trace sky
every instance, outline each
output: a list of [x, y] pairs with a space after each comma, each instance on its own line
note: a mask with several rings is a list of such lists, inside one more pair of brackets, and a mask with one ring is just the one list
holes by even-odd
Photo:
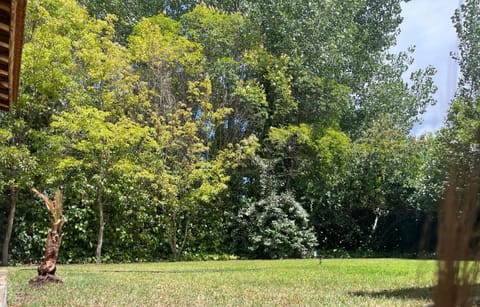
[[411, 134], [419, 135], [428, 132], [433, 132], [439, 129], [443, 124], [449, 103], [455, 92], [458, 67], [456, 63], [451, 59], [450, 52], [456, 51], [457, 39], [454, 27], [451, 18], [456, 8], [459, 8], [459, 0], [413, 0], [402, 5], [402, 14], [404, 18], [403, 22], [400, 27], [401, 32], [397, 40], [397, 46], [392, 50], [397, 52], [406, 50], [410, 46], [415, 46], [413, 70], [424, 68], [428, 65], [432, 65], [438, 70], [434, 80], [438, 90], [435, 96], [437, 103], [435, 106], [429, 107], [423, 117], [423, 123], [415, 126]]

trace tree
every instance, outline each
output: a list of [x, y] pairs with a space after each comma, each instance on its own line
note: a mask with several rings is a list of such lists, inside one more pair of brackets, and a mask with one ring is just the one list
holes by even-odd
[[222, 124], [222, 120], [230, 109], [214, 109], [209, 100], [211, 89], [208, 77], [204, 82], [190, 83], [190, 100], [196, 100], [201, 107], [198, 112], [179, 101], [177, 110], [163, 117], [152, 113], [152, 118], [155, 123], [150, 133], [155, 142], [151, 152], [146, 152], [146, 156], [142, 160], [146, 163], [145, 170], [142, 175], [152, 194], [155, 205], [161, 210], [160, 221], [164, 225], [167, 239], [174, 259], [179, 261], [183, 251], [192, 235], [190, 231], [201, 206], [213, 206], [217, 197], [227, 188], [226, 184], [230, 178], [227, 173], [255, 151], [257, 139], [253, 136], [236, 144], [231, 144], [214, 154], [211, 147], [211, 138], [217, 126]]
[[480, 88], [480, 73], [479, 66], [480, 58], [479, 54], [480, 46], [480, 39], [479, 35], [480, 27], [478, 20], [478, 16], [480, 8], [480, 3], [476, 0], [467, 0], [460, 8], [456, 10], [454, 16], [452, 17], [459, 40], [459, 54], [454, 54], [454, 59], [458, 60], [461, 74], [458, 87], [458, 95], [462, 97], [475, 99], [479, 96]]
[[179, 20], [186, 35], [193, 42], [200, 43], [203, 47], [203, 52], [206, 57], [209, 64], [213, 64], [218, 60], [225, 58], [230, 58], [236, 61], [240, 59], [244, 51], [256, 48], [260, 38], [260, 34], [257, 29], [253, 26], [239, 13], [228, 14], [215, 8], [204, 5], [198, 5], [191, 11], [181, 16]]
[[47, 208], [51, 215], [51, 230], [48, 232], [46, 244], [44, 262], [37, 268], [38, 276], [30, 280], [28, 284], [35, 285], [53, 282], [58, 283], [62, 283], [62, 280], [55, 276], [56, 270], [56, 265], [63, 235], [62, 232], [62, 228], [64, 223], [62, 194], [58, 189], [55, 194], [55, 200], [51, 201], [46, 195], [33, 188], [32, 191], [45, 202]]
[[[64, 191], [72, 193], [85, 192], [94, 200], [99, 220], [103, 218], [104, 191], [106, 186], [105, 179], [111, 183], [113, 179], [108, 177], [110, 147], [102, 151], [102, 143], [101, 134], [108, 138], [121, 125], [120, 131], [126, 131], [133, 122], [126, 118], [137, 116], [142, 89], [138, 87], [138, 77], [134, 75], [128, 50], [113, 41], [114, 32], [112, 16], [106, 16], [104, 20], [92, 19], [75, 1], [52, 1], [46, 0], [36, 2], [30, 5], [31, 17], [27, 20], [28, 28], [24, 50], [21, 108], [17, 116], [28, 119], [29, 127], [36, 132], [28, 134], [35, 137], [32, 143], [44, 169], [55, 168], [66, 172], [42, 177], [48, 185], [55, 184], [64, 186]], [[97, 260], [100, 261], [104, 220], [99, 223], [97, 254]], [[94, 184], [88, 182], [89, 176], [93, 176], [96, 165], [88, 164], [98, 162], [102, 166], [93, 178]], [[63, 145], [60, 134], [65, 132], [73, 137]], [[81, 118], [84, 122], [75, 121], [67, 123], [64, 117], [69, 118]], [[92, 137], [91, 143], [80, 145], [84, 137]], [[94, 114], [100, 112], [98, 116], [94, 115], [90, 127], [88, 114]], [[92, 160], [88, 162], [83, 160], [83, 153]], [[78, 195], [67, 195], [72, 199], [79, 199]], [[54, 117], [57, 124], [50, 125]], [[124, 136], [131, 135], [135, 127]], [[84, 210], [85, 220], [89, 212]], [[37, 55], [42, 54], [41, 60]]]
[[129, 35], [131, 35], [134, 27], [144, 18], [148, 18], [162, 13], [169, 17], [178, 20], [183, 14], [187, 13], [193, 9], [198, 5], [203, 4], [208, 6], [217, 8], [225, 12], [231, 13], [239, 11], [242, 7], [247, 5], [241, 0], [208, 0], [204, 1], [194, 0], [181, 1], [177, 0], [144, 0], [140, 1], [130, 0], [122, 1], [80, 0], [79, 3], [85, 6], [88, 10], [95, 18], [102, 19], [111, 14], [116, 15], [119, 19], [115, 22], [116, 36], [116, 41], [125, 42]]
[[383, 64], [378, 66], [376, 70], [372, 72], [372, 76], [365, 82], [361, 89], [355, 90], [353, 96], [353, 104], [349, 105], [341, 121], [342, 129], [355, 139], [370, 128], [374, 122], [381, 120], [383, 116], [388, 116], [395, 127], [403, 130], [405, 134], [409, 133], [415, 123], [419, 122], [419, 116], [425, 112], [428, 105], [434, 105], [435, 101], [432, 96], [436, 92], [437, 88], [434, 84], [432, 78], [436, 71], [433, 67], [430, 66], [424, 69], [420, 69], [410, 74], [410, 82], [405, 82], [402, 76], [407, 72], [408, 68], [413, 62], [411, 55], [413, 49], [396, 55], [390, 54], [385, 54], [379, 55], [382, 59]]
[[416, 190], [415, 180], [420, 175], [419, 171], [421, 166], [421, 149], [414, 138], [406, 135], [401, 129], [396, 128], [388, 116], [382, 120], [374, 123], [373, 127], [366, 132], [356, 143], [355, 150], [356, 158], [353, 165], [354, 175], [350, 188], [352, 193], [351, 198], [352, 206], [369, 209], [373, 214], [373, 221], [370, 228], [369, 239], [373, 240], [379, 230], [380, 219], [393, 215], [397, 219], [389, 223], [398, 223], [407, 215], [417, 216], [422, 209], [415, 202], [411, 203], [410, 195]]
[[[253, 10], [250, 14], [259, 26], [266, 38], [266, 46], [269, 51], [277, 55], [284, 54], [289, 56], [302, 58], [306, 69], [316, 74], [345, 84], [353, 88], [355, 84], [360, 84], [369, 79], [369, 74], [378, 64], [378, 54], [383, 52], [393, 45], [398, 27], [401, 21], [401, 0], [383, 1], [374, 0], [338, 1], [320, 2], [284, 0], [280, 1], [265, 1], [252, 3]], [[366, 77], [357, 80], [361, 75]]]
[[480, 62], [480, 58], [478, 52], [480, 49], [480, 25], [477, 20], [480, 8], [480, 3], [475, 0], [465, 2], [452, 18], [456, 29], [459, 40], [459, 54], [454, 54], [454, 59], [456, 59], [460, 68], [460, 76], [456, 96], [452, 102], [449, 111], [447, 115], [446, 126], [443, 132], [443, 137], [451, 149], [451, 155], [460, 163], [468, 163], [464, 160], [475, 154], [476, 148], [480, 142], [480, 126], [477, 119], [480, 118], [480, 71], [478, 67]]
[[[10, 197], [8, 205], [9, 209], [8, 221], [3, 243], [2, 254], [2, 265], [7, 266], [9, 257], [9, 247], [12, 234], [19, 193], [21, 191], [31, 186], [36, 172], [37, 165], [37, 161], [26, 146], [21, 144], [22, 141], [19, 135], [15, 133], [14, 125], [9, 127], [5, 124], [5, 128], [0, 128], [0, 191], [8, 191]], [[9, 120], [2, 118], [0, 124], [3, 124]], [[19, 121], [16, 123], [22, 125]], [[7, 130], [6, 128], [14, 128]]]
[[186, 101], [186, 94], [188, 90], [188, 81], [198, 81], [203, 68], [203, 58], [202, 49], [200, 45], [187, 39], [183, 34], [180, 23], [162, 15], [159, 15], [143, 20], [135, 26], [133, 34], [128, 38], [129, 48], [142, 77], [141, 81], [145, 82], [148, 90], [149, 109], [153, 109], [157, 113], [163, 115], [174, 112], [178, 101]]
[[105, 201], [108, 195], [113, 174], [117, 172], [124, 172], [130, 169], [128, 165], [136, 158], [136, 152], [141, 146], [142, 141], [148, 138], [148, 130], [126, 118], [122, 118], [117, 121], [112, 120], [112, 114], [92, 107], [78, 107], [55, 117], [51, 125], [55, 133], [52, 137], [52, 142], [60, 153], [57, 168], [64, 177], [56, 180], [64, 181], [68, 170], [73, 169], [81, 172], [85, 179], [83, 188], [93, 200], [98, 213], [98, 229], [97, 246], [95, 252], [96, 262], [101, 262], [104, 229], [105, 225], [104, 211]]
[[[479, 94], [480, 86], [479, 54], [480, 48], [480, 25], [478, 18], [480, 11], [480, 2], [476, 0], [466, 0], [455, 13], [452, 19], [454, 23], [459, 41], [459, 54], [453, 55], [460, 67], [460, 75], [456, 95], [447, 114], [446, 124], [440, 135], [445, 149], [446, 163], [445, 172], [447, 180], [444, 203], [439, 211], [438, 243], [436, 253], [438, 257], [438, 282], [434, 296], [435, 304], [464, 305], [471, 304], [472, 297], [478, 274], [478, 248], [479, 176], [480, 156], [479, 152], [480, 134], [480, 98]], [[464, 259], [472, 260], [467, 268], [464, 267]]]

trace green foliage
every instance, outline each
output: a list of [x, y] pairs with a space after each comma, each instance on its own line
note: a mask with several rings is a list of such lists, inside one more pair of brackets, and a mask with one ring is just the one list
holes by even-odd
[[388, 116], [394, 126], [402, 129], [405, 134], [410, 131], [415, 123], [419, 121], [419, 115], [424, 113], [427, 106], [435, 104], [435, 100], [431, 97], [437, 89], [433, 82], [432, 77], [437, 70], [430, 66], [423, 70], [419, 70], [411, 73], [410, 79], [410, 83], [405, 82], [402, 77], [407, 72], [409, 65], [413, 64], [413, 59], [410, 54], [413, 50], [407, 52], [403, 52], [397, 55], [385, 54], [383, 60], [387, 63], [381, 66], [375, 71], [370, 80], [366, 81], [365, 86], [357, 92], [358, 97], [354, 98], [355, 106], [355, 111], [350, 110], [343, 119], [342, 127], [355, 137], [359, 137], [361, 133], [372, 127], [372, 123], [379, 120], [384, 116]]
[[142, 17], [150, 17], [164, 11], [168, 3], [170, 3], [172, 9], [180, 9], [178, 1], [162, 1], [154, 0], [138, 1], [130, 0], [122, 1], [80, 0], [78, 2], [86, 7], [91, 15], [99, 19], [104, 19], [108, 14], [113, 14], [119, 17], [115, 24], [116, 31], [116, 40], [124, 42], [131, 33], [133, 26], [141, 21]]
[[128, 39], [128, 45], [134, 60], [137, 64], [141, 78], [148, 90], [146, 105], [147, 113], [151, 110], [163, 115], [174, 112], [178, 101], [186, 102], [186, 94], [189, 88], [188, 81], [196, 81], [200, 79], [199, 75], [203, 68], [203, 61], [202, 46], [187, 39], [181, 32], [180, 23], [162, 15], [158, 15], [142, 21], [135, 26], [133, 34]]
[[459, 63], [461, 74], [458, 91], [460, 96], [466, 98], [474, 98], [479, 96], [480, 86], [480, 81], [479, 77], [480, 73], [479, 67], [480, 59], [479, 55], [480, 53], [480, 26], [478, 23], [478, 16], [480, 8], [480, 4], [478, 0], [468, 0], [457, 9], [452, 19], [454, 23], [459, 41], [459, 54], [455, 54], [454, 57]]
[[[431, 177], [435, 172], [434, 155], [430, 148], [433, 144], [407, 136], [399, 129], [394, 127], [390, 119], [386, 117], [382, 120], [377, 122], [358, 140], [352, 144], [351, 151], [344, 168], [339, 172], [340, 176], [327, 188], [323, 198], [326, 205], [323, 207], [312, 197], [314, 223], [326, 246], [331, 247], [338, 242], [347, 249], [358, 248], [381, 250], [395, 249], [407, 252], [416, 251], [417, 245], [415, 238], [422, 236], [421, 226], [427, 215], [436, 209], [441, 191], [434, 182], [441, 184], [441, 176]], [[306, 195], [318, 195], [317, 193], [307, 190]], [[337, 237], [334, 233], [339, 233], [341, 228], [343, 237]]]
[[330, 1], [319, 3], [308, 1], [297, 1], [284, 0], [280, 1], [265, 1], [252, 3], [254, 7], [253, 18], [261, 27], [262, 32], [266, 37], [266, 48], [276, 54], [285, 54], [302, 58], [306, 69], [320, 75], [336, 80], [346, 80], [350, 83], [362, 82], [365, 80], [356, 80], [357, 75], [368, 74], [377, 60], [376, 56], [381, 52], [389, 48], [394, 42], [397, 28], [401, 21], [400, 12], [400, 1], [396, 0], [387, 2], [377, 1]]
[[[356, 204], [363, 204], [369, 206], [378, 206], [383, 208], [386, 203], [394, 204], [394, 201], [387, 201], [385, 192], [390, 193], [393, 197], [401, 195], [400, 191], [393, 190], [393, 186], [397, 186], [400, 188], [408, 188], [409, 180], [416, 178], [416, 173], [418, 169], [416, 154], [417, 156], [418, 150], [414, 147], [415, 143], [414, 140], [407, 137], [398, 129], [393, 127], [387, 116], [384, 120], [375, 123], [372, 129], [368, 130], [356, 144], [357, 145], [356, 152], [359, 171], [364, 172], [360, 177], [362, 181], [357, 183], [360, 185], [352, 187], [356, 192], [363, 191], [368, 191], [366, 195], [359, 196]], [[387, 188], [382, 185], [392, 185], [392, 188]]]
[[[3, 237], [11, 187], [18, 188], [19, 200], [12, 241], [12, 255], [16, 261], [31, 262], [41, 258], [41, 245], [37, 251], [35, 241], [44, 237], [43, 213], [32, 207], [28, 191], [31, 185], [44, 187], [47, 193], [60, 187], [65, 197], [65, 233], [60, 261], [86, 263], [102, 256], [104, 261], [137, 261], [230, 254], [233, 228], [238, 251], [249, 257], [307, 257], [318, 240], [321, 248], [363, 249], [367, 252], [394, 249], [409, 252], [419, 239], [418, 229], [426, 214], [434, 212], [441, 195], [445, 165], [444, 149], [451, 153], [455, 143], [470, 149], [478, 117], [477, 98], [462, 90], [449, 115], [449, 128], [438, 137], [418, 139], [408, 136], [409, 130], [432, 100], [434, 69], [429, 67], [413, 73], [408, 84], [402, 77], [412, 64], [411, 50], [393, 56], [388, 50], [394, 44], [400, 21], [400, 0], [304, 1], [205, 1], [199, 5], [198, 1], [111, 1], [81, 0], [82, 7], [72, 0], [41, 0], [28, 2], [19, 102], [9, 114], [0, 116], [0, 230]], [[471, 16], [476, 2], [472, 0], [455, 16], [462, 44], [459, 60], [464, 70], [465, 89], [474, 88], [475, 47], [474, 23], [457, 16]]]
[[229, 109], [219, 109], [215, 110], [208, 100], [210, 95], [210, 83], [208, 77], [204, 82], [196, 83], [190, 83], [190, 98], [197, 101], [201, 114], [195, 114], [192, 109], [183, 104], [179, 103], [176, 112], [167, 114], [165, 118], [161, 117], [154, 118], [155, 122], [155, 127], [150, 133], [153, 139], [153, 151], [146, 153], [148, 163], [144, 167], [144, 178], [154, 199], [154, 203], [162, 210], [161, 222], [165, 227], [166, 236], [174, 257], [178, 260], [190, 237], [190, 231], [201, 207], [214, 203], [217, 196], [227, 188], [226, 184], [230, 179], [228, 172], [255, 151], [256, 145], [256, 137], [251, 137], [235, 145], [231, 144], [211, 157], [211, 143], [208, 136], [222, 123], [223, 119], [230, 111]]
[[190, 11], [200, 4], [220, 9], [226, 12], [236, 12], [241, 8], [244, 1], [240, 0], [208, 0], [204, 1], [194, 0], [161, 0], [144, 0], [140, 1], [132, 0], [126, 0], [122, 1], [114, 0], [110, 1], [94, 0], [79, 0], [79, 3], [85, 6], [88, 10], [90, 14], [97, 18], [102, 19], [111, 14], [115, 15], [119, 18], [115, 23], [117, 41], [125, 42], [128, 37], [132, 32], [132, 28], [144, 18], [151, 17], [162, 13], [172, 18], [177, 19], [184, 14]]
[[180, 23], [162, 15], [158, 15], [144, 20], [135, 27], [133, 35], [129, 37], [129, 46], [131, 46], [132, 54], [135, 59], [140, 62], [145, 62], [154, 67], [159, 67], [166, 66], [171, 69], [170, 65], [178, 65], [190, 70], [201, 59], [202, 55], [200, 46], [192, 42], [182, 35], [181, 30]]
[[257, 41], [249, 31], [251, 31], [240, 13], [230, 14], [225, 14], [215, 9], [202, 5], [198, 5], [190, 12], [181, 16], [180, 21], [187, 37], [191, 40], [199, 43], [203, 46], [205, 55], [210, 62], [223, 58], [231, 58], [235, 59], [240, 56], [239, 51], [254, 48]]
[[116, 122], [109, 121], [111, 114], [91, 107], [77, 107], [72, 110], [55, 117], [51, 125], [55, 134], [52, 138], [52, 142], [60, 154], [59, 158], [56, 162], [57, 178], [52, 178], [52, 182], [63, 183], [69, 179], [72, 169], [79, 173], [74, 176], [84, 176], [83, 184], [78, 187], [84, 193], [86, 198], [91, 200], [98, 209], [99, 219], [99, 234], [97, 250], [97, 261], [101, 262], [101, 252], [103, 240], [104, 214], [104, 206], [111, 195], [116, 174], [123, 176], [132, 176], [132, 167], [128, 167], [135, 158], [138, 149], [142, 140], [148, 137], [148, 130], [125, 118], [121, 118]]
[[256, 202], [249, 202], [240, 210], [235, 218], [234, 223], [236, 224], [233, 236], [235, 250], [242, 255], [247, 257], [276, 259], [297, 257], [311, 257], [317, 244], [314, 233], [309, 227], [308, 214], [294, 198], [290, 193], [284, 193], [279, 195], [271, 194]]
[[32, 184], [38, 165], [36, 158], [31, 154], [29, 150], [25, 145], [17, 143], [15, 137], [6, 129], [0, 128], [0, 190], [11, 187], [22, 188], [29, 188]]
[[446, 156], [445, 163], [455, 170], [445, 170], [453, 173], [457, 173], [465, 177], [479, 160], [478, 149], [478, 144], [480, 144], [480, 126], [478, 121], [480, 114], [480, 97], [479, 93], [480, 87], [480, 72], [478, 68], [479, 59], [478, 50], [480, 50], [480, 26], [478, 22], [478, 17], [480, 6], [479, 0], [469, 0], [464, 3], [455, 13], [452, 19], [456, 29], [459, 40], [458, 49], [460, 54], [454, 54], [453, 57], [459, 64], [460, 72], [456, 96], [451, 103], [446, 120], [446, 124], [444, 128], [441, 132], [441, 139], [446, 151]]

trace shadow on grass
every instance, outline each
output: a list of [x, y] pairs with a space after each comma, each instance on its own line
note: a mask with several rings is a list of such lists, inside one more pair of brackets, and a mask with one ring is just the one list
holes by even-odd
[[427, 300], [432, 298], [433, 287], [411, 287], [413, 288], [396, 289], [392, 290], [370, 291], [364, 291], [354, 292], [351, 294], [358, 296], [366, 296], [374, 298], [386, 297], [387, 298], [409, 299], [416, 300]]
[[[391, 290], [373, 291], [372, 292], [366, 291], [352, 292], [352, 295], [361, 296], [365, 296], [373, 298], [381, 298], [381, 297], [402, 299], [421, 300], [432, 300], [434, 287], [414, 287], [412, 288], [408, 288]], [[480, 284], [475, 284], [477, 285], [473, 285], [470, 291], [470, 300], [474, 302], [473, 306], [480, 306]]]

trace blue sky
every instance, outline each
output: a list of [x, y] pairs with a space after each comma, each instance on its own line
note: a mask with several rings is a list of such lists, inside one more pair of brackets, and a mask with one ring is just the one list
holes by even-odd
[[410, 46], [414, 45], [416, 49], [414, 56], [415, 60], [412, 69], [424, 68], [428, 65], [432, 65], [438, 70], [434, 80], [438, 88], [436, 98], [438, 102], [435, 106], [429, 108], [423, 116], [423, 123], [416, 126], [411, 133], [418, 135], [427, 132], [432, 132], [438, 130], [443, 124], [444, 119], [449, 103], [455, 92], [457, 72], [458, 69], [456, 63], [451, 59], [450, 52], [456, 50], [457, 41], [456, 34], [451, 19], [455, 9], [459, 7], [459, 0], [413, 0], [402, 5], [402, 14], [404, 18], [401, 28], [401, 32], [398, 38], [397, 45], [393, 51], [401, 51], [405, 50]]

